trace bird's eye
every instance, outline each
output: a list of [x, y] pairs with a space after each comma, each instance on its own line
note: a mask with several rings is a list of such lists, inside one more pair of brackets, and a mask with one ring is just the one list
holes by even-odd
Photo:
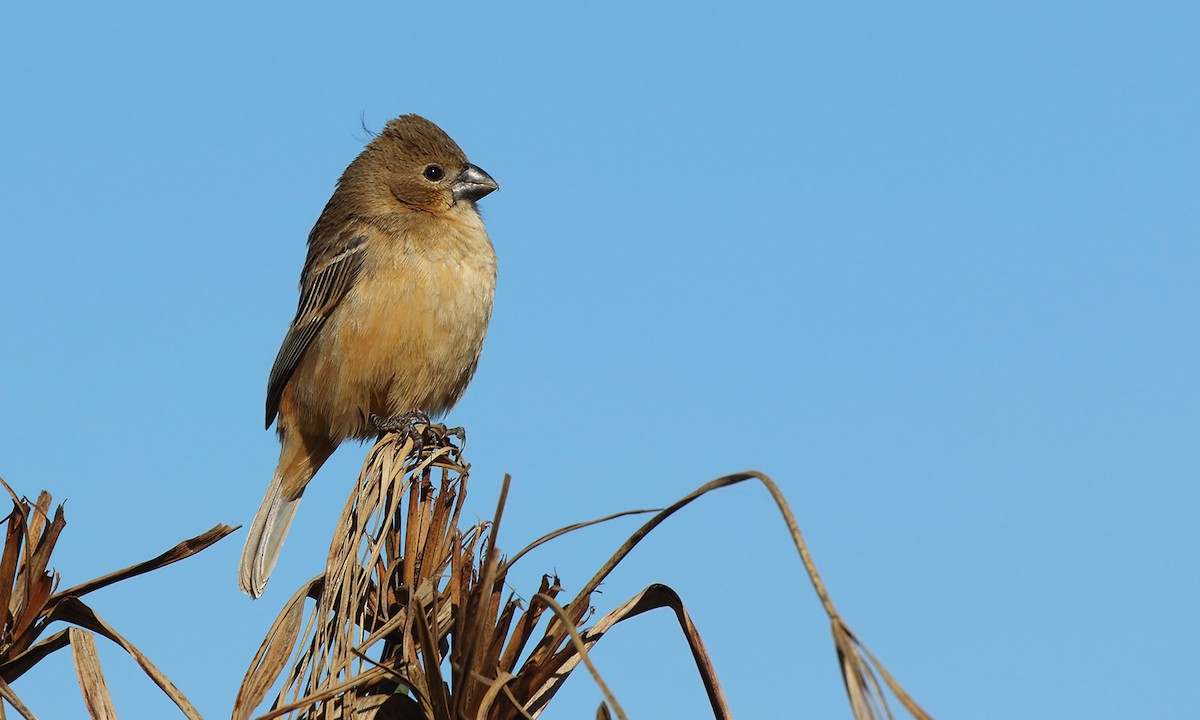
[[427, 180], [435, 182], [441, 180], [444, 176], [444, 171], [439, 165], [429, 165], [423, 170], [423, 175]]

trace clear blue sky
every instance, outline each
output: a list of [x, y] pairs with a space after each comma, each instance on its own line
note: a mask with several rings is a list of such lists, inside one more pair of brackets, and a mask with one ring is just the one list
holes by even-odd
[[[753, 467], [771, 474], [787, 492], [838, 605], [860, 636], [935, 717], [1191, 717], [1200, 626], [1200, 376], [1200, 13], [1192, 3], [889, 4], [616, 3], [584, 9], [556, 4], [356, 3], [321, 9], [238, 3], [12, 4], [0, 8], [0, 210], [5, 234], [0, 303], [0, 476], [30, 497], [43, 487], [69, 503], [56, 563], [66, 586], [148, 557], [219, 522], [249, 523], [275, 464], [278, 444], [261, 426], [266, 376], [293, 309], [306, 234], [369, 127], [410, 111], [439, 122], [503, 188], [480, 203], [502, 263], [494, 318], [477, 377], [450, 420], [467, 427], [474, 471], [469, 519], [490, 517], [503, 472], [515, 478], [500, 545], [513, 551], [552, 527], [627, 508], [664, 505], [714, 476]], [[603, 612], [655, 580], [675, 586], [696, 616], [738, 717], [849, 717], [826, 624], [766, 493], [746, 485], [700, 502], [659, 530], [604, 587]], [[321, 568], [331, 532], [365, 449], [344, 447], [311, 485], [265, 599], [252, 603], [234, 587], [241, 531], [192, 561], [97, 594], [88, 601], [166, 671], [209, 718], [226, 717], [248, 662], [284, 599]], [[707, 705], [671, 617], [640, 617], [606, 638], [595, 658], [633, 717], [702, 715]], [[523, 560], [527, 594], [541, 572], [557, 570], [568, 590], [578, 587], [638, 522], [634, 519], [584, 533]], [[67, 652], [14, 686], [45, 719], [83, 716]], [[122, 718], [168, 718], [170, 707], [118, 648], [100, 645]], [[592, 713], [600, 695], [582, 675], [561, 696], [559, 717]]]

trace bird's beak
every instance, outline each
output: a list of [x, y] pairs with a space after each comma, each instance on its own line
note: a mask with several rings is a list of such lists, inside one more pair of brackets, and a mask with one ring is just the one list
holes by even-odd
[[468, 163], [452, 185], [452, 193], [455, 200], [467, 200], [476, 201], [498, 189], [498, 185], [487, 172], [472, 164]]

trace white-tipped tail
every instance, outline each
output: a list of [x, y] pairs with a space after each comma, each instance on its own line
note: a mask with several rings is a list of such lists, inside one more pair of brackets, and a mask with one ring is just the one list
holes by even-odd
[[281, 549], [301, 499], [285, 500], [282, 493], [283, 483], [282, 473], [278, 469], [273, 477], [249, 530], [239, 564], [238, 581], [240, 589], [254, 598], [261, 596]]

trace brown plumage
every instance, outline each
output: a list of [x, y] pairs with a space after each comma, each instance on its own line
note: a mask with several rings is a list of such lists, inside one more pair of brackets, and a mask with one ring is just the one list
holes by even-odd
[[391, 120], [344, 172], [309, 236], [307, 259], [301, 276], [299, 306], [269, 376], [266, 410], [267, 427], [276, 418], [281, 447], [280, 462], [247, 537], [239, 568], [239, 587], [256, 598], [262, 593], [305, 486], [337, 446], [349, 438], [368, 439], [379, 433], [369, 416], [391, 418], [416, 410], [435, 416], [445, 413], [458, 401], [475, 371], [491, 312], [496, 274], [496, 257], [474, 202], [498, 187], [486, 172], [471, 164], [453, 140], [434, 124], [414, 114]]

